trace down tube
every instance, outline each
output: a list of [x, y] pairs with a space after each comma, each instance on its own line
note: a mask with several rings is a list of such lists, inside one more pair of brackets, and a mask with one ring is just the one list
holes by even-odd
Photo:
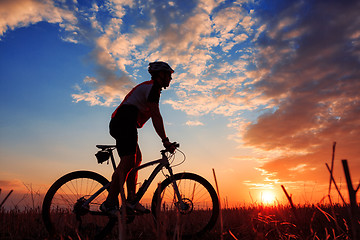
[[150, 185], [156, 176], [164, 166], [165, 165], [161, 164], [162, 163], [158, 164], [151, 174], [149, 178], [150, 179], [144, 180], [144, 182], [136, 194], [135, 201], [138, 202], [139, 202], [144, 195]]

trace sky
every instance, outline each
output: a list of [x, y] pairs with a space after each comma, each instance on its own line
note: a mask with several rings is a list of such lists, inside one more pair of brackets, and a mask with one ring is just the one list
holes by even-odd
[[[167, 134], [171, 141], [177, 141], [186, 157], [185, 163], [175, 168], [175, 172], [185, 171], [198, 173], [208, 179], [215, 187], [212, 169], [214, 168], [219, 185], [221, 199], [232, 205], [259, 203], [268, 192], [280, 202], [285, 199], [281, 184], [291, 194], [295, 203], [320, 203], [327, 197], [330, 177], [325, 163], [331, 164], [333, 145], [336, 141], [334, 177], [347, 199], [346, 185], [341, 160], [347, 158], [355, 188], [359, 184], [360, 168], [360, 14], [360, 2], [327, 0], [302, 1], [208, 0], [167, 1], [155, 0], [0, 0], [0, 176], [1, 200], [10, 189], [15, 189], [11, 204], [17, 205], [16, 194], [35, 193], [40, 197], [56, 179], [68, 172], [83, 169], [99, 172], [110, 179], [111, 165], [96, 165], [96, 144], [115, 144], [108, 132], [108, 125], [111, 114], [132, 87], [151, 78], [146, 69], [149, 62], [160, 60], [168, 62], [175, 71], [170, 87], [162, 92], [160, 106]], [[158, 158], [162, 145], [150, 121], [139, 132], [139, 140], [144, 162]], [[142, 181], [150, 171], [146, 170], [138, 176]], [[332, 189], [333, 200], [338, 201], [337, 193]], [[180, 162], [183, 156], [179, 153], [176, 159]]]

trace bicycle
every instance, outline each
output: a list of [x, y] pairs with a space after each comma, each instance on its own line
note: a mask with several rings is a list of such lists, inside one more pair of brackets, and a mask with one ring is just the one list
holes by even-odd
[[[219, 200], [216, 192], [210, 183], [204, 178], [196, 174], [187, 172], [174, 174], [172, 167], [175, 157], [175, 152], [171, 153], [167, 150], [160, 150], [162, 158], [143, 164], [131, 171], [137, 171], [157, 164], [147, 180], [146, 178], [136, 193], [135, 203], [140, 201], [159, 172], [162, 171], [165, 178], [158, 186], [153, 195], [151, 203], [151, 212], [157, 226], [165, 230], [168, 235], [178, 234], [184, 239], [199, 237], [214, 227], [219, 214]], [[110, 182], [100, 174], [90, 171], [76, 171], [67, 174], [55, 181], [46, 194], [42, 205], [42, 216], [47, 230], [53, 238], [70, 231], [76, 238], [83, 232], [95, 235], [95, 239], [104, 239], [113, 228], [118, 218], [99, 211], [99, 207], [106, 198]], [[96, 154], [99, 164], [111, 160], [112, 166], [115, 171], [116, 167], [113, 151], [117, 149], [115, 145], [95, 145], [100, 149]], [[127, 214], [127, 223], [132, 222], [137, 214]], [[185, 161], [185, 154], [177, 150], [183, 154], [183, 161], [175, 166], [179, 165]], [[167, 174], [163, 173], [166, 168]]]

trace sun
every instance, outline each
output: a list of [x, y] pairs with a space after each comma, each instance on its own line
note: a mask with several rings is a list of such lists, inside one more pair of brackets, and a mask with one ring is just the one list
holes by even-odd
[[275, 195], [272, 191], [266, 190], [267, 191], [262, 191], [261, 194], [261, 202], [264, 204], [272, 204], [274, 203], [276, 199]]

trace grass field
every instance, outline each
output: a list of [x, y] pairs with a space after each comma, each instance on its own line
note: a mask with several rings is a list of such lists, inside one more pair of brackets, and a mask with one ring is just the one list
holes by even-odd
[[[273, 206], [253, 205], [253, 206], [222, 209], [223, 223], [223, 228], [221, 231], [219, 221], [213, 230], [200, 239], [221, 239], [221, 232], [223, 239], [300, 239], [351, 239], [351, 225], [348, 208], [338, 205], [330, 206], [320, 205], [297, 206], [295, 212], [289, 206], [281, 205]], [[4, 240], [11, 239], [50, 239], [42, 221], [40, 208], [29, 208], [22, 210], [14, 209], [10, 210], [0, 209], [0, 239]], [[147, 215], [136, 218], [134, 222], [128, 225], [128, 239], [140, 239], [146, 240], [159, 239], [159, 234], [156, 229], [151, 215]], [[64, 234], [60, 239], [92, 239], [91, 231], [82, 235], [69, 238], [69, 235]], [[118, 239], [116, 226], [109, 239]]]

